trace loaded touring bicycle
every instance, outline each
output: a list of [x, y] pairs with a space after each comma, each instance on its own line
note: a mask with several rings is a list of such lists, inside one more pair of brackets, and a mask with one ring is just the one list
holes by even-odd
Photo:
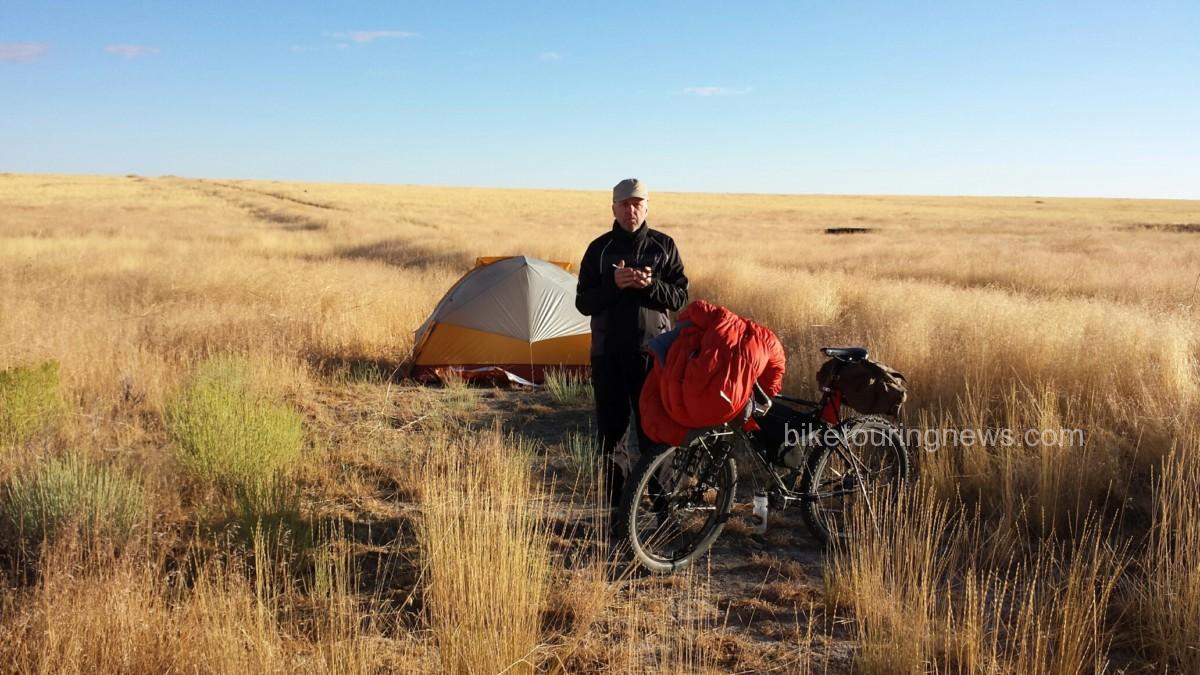
[[[822, 348], [829, 359], [818, 375], [822, 391], [819, 400], [813, 401], [781, 395], [769, 398], [758, 385], [743, 415], [717, 427], [692, 431], [680, 446], [656, 448], [642, 455], [627, 479], [616, 517], [615, 544], [626, 544], [633, 558], [651, 572], [672, 572], [686, 567], [709, 551], [730, 516], [737, 492], [738, 466], [734, 455], [746, 457], [769, 477], [764, 491], [773, 510], [798, 506], [812, 534], [825, 543], [851, 536], [851, 509], [861, 508], [878, 527], [875, 510], [888, 493], [909, 483], [912, 469], [901, 429], [894, 419], [905, 396], [902, 375], [870, 360], [866, 348]], [[747, 419], [755, 419], [758, 431], [742, 430]], [[849, 417], [846, 403], [867, 414]]]

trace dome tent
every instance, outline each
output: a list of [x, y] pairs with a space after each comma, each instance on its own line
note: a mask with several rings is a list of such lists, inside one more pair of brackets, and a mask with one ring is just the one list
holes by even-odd
[[546, 369], [583, 370], [590, 364], [590, 329], [588, 319], [575, 309], [574, 300], [577, 280], [569, 271], [570, 263], [552, 262], [526, 256], [478, 258], [475, 266], [451, 287], [416, 333], [410, 375], [421, 380], [436, 380], [442, 373], [453, 371], [468, 379], [487, 378], [506, 378], [513, 381], [541, 382]]

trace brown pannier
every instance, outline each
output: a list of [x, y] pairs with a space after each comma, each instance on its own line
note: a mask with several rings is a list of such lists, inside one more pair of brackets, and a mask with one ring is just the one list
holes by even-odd
[[837, 386], [843, 394], [843, 402], [863, 414], [878, 414], [897, 415], [907, 397], [906, 380], [902, 374], [884, 364], [868, 360], [846, 363], [831, 359], [822, 365], [817, 374], [817, 382], [820, 387], [830, 386], [835, 369], [837, 373]]

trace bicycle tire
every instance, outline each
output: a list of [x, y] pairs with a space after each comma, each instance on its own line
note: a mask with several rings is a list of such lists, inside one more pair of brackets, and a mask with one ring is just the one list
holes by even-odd
[[[661, 574], [682, 570], [707, 553], [722, 531], [735, 499], [737, 476], [736, 464], [731, 453], [725, 451], [721, 464], [715, 468], [715, 483], [711, 489], [712, 508], [698, 528], [676, 539], [674, 545], [667, 538], [668, 530], [664, 530], [663, 513], [669, 519], [678, 517], [691, 519], [692, 508], [681, 508], [675, 497], [667, 497], [668, 493], [674, 494], [689, 481], [697, 477], [669, 466], [683, 453], [712, 451], [710, 449], [669, 447], [661, 452], [643, 455], [627, 479], [615, 522], [614, 540], [625, 544], [631, 557], [647, 571]], [[657, 514], [658, 523], [651, 522], [652, 514]], [[666, 508], [662, 508], [664, 498], [668, 498]], [[667, 478], [665, 487], [659, 478]], [[668, 551], [659, 552], [664, 546]]]
[[[801, 509], [806, 524], [816, 538], [827, 544], [851, 538], [845, 520], [848, 510], [862, 495], [856, 470], [846, 472], [846, 462], [833, 445], [821, 444], [810, 453], [799, 487], [799, 492], [807, 497]], [[899, 426], [889, 418], [877, 415], [869, 415], [848, 420], [839, 425], [844, 437], [854, 442], [858, 439], [869, 438], [883, 442], [871, 446], [869, 456], [857, 458], [874, 471], [878, 462], [887, 462], [875, 473], [888, 475], [883, 480], [870, 480], [871, 493], [877, 493], [888, 487], [903, 488], [911, 481], [913, 471], [910, 457]], [[861, 448], [848, 448], [842, 445], [842, 449], [857, 455], [866, 455]]]

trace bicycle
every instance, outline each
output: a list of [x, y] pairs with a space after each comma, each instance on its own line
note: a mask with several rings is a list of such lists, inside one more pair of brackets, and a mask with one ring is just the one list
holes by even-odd
[[[911, 479], [910, 458], [899, 425], [888, 417], [873, 414], [842, 419], [842, 393], [837, 385], [837, 373], [843, 365], [867, 359], [867, 349], [824, 347], [821, 352], [836, 362], [835, 369], [818, 402], [781, 395], [769, 399], [758, 385], [745, 413], [718, 427], [693, 431], [681, 446], [662, 446], [643, 454], [627, 478], [615, 519], [614, 541], [626, 542], [635, 559], [648, 571], [661, 573], [681, 570], [705, 554], [721, 534], [736, 498], [737, 472], [734, 450], [743, 447], [772, 480], [765, 490], [772, 510], [799, 504], [807, 527], [823, 544], [848, 537], [849, 511], [857, 501], [877, 528], [874, 506], [887, 489], [903, 488]], [[742, 431], [743, 422], [751, 417], [759, 423], [759, 431]], [[795, 443], [787, 443], [793, 428]], [[777, 443], [782, 429], [785, 442]]]

